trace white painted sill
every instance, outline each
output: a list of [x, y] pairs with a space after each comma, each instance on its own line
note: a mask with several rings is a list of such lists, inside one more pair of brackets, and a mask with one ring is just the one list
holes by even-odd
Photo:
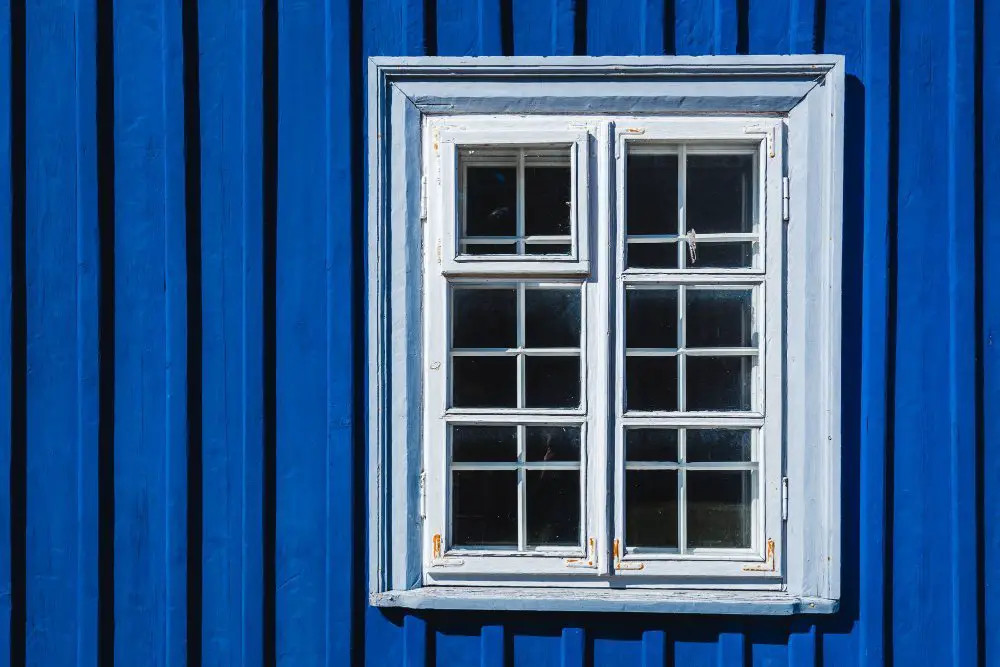
[[370, 596], [370, 604], [375, 607], [392, 608], [454, 610], [599, 612], [630, 612], [653, 613], [757, 615], [784, 616], [802, 614], [833, 614], [839, 609], [839, 601], [831, 599], [797, 596], [779, 592], [709, 590], [704, 591], [635, 589], [601, 590], [578, 588], [507, 588], [437, 586], [375, 593]]

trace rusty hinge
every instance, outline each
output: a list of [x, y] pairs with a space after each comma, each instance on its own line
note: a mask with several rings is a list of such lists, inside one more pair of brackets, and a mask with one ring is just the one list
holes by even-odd
[[769, 538], [767, 541], [767, 545], [766, 558], [765, 562], [758, 565], [747, 565], [742, 568], [743, 571], [774, 572], [776, 567], [775, 562], [775, 543], [773, 539]]
[[598, 559], [596, 549], [596, 539], [591, 536], [588, 540], [588, 550], [585, 558], [571, 558], [564, 561], [566, 567], [596, 569], [598, 566]]
[[645, 566], [643, 562], [622, 560], [620, 550], [619, 540], [615, 539], [613, 543], [613, 550], [614, 568], [616, 571], [631, 570], [643, 570]]

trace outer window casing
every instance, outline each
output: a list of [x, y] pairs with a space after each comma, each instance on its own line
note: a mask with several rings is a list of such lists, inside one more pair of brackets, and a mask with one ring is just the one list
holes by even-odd
[[[839, 598], [840, 424], [839, 420], [840, 262], [843, 62], [839, 56], [802, 57], [376, 59], [370, 65], [369, 292], [369, 562], [371, 602], [375, 605], [447, 608], [620, 610], [722, 613], [792, 613], [833, 611]], [[665, 591], [540, 589], [536, 590], [423, 586], [421, 575], [423, 541], [421, 496], [423, 379], [428, 368], [421, 352], [423, 286], [420, 268], [424, 251], [421, 220], [421, 128], [424, 115], [524, 113], [570, 114], [585, 111], [593, 114], [718, 115], [749, 113], [784, 118], [788, 125], [786, 165], [790, 184], [789, 217], [782, 253], [785, 260], [784, 392], [784, 443], [789, 502], [781, 590]], [[591, 213], [591, 233], [600, 234], [613, 203], [600, 201]]]

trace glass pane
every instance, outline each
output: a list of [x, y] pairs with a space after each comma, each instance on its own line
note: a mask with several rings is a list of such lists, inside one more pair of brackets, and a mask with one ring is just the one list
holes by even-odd
[[630, 154], [627, 159], [626, 190], [626, 235], [655, 234], [678, 234], [678, 155], [646, 155]]
[[524, 361], [525, 365], [525, 407], [534, 408], [577, 408], [580, 404], [580, 356], [526, 356]]
[[567, 461], [580, 462], [581, 430], [579, 426], [558, 426], [554, 425], [538, 426], [528, 425], [525, 429], [526, 444], [525, 453], [527, 462], [552, 461]]
[[677, 289], [627, 289], [626, 294], [626, 348], [677, 348], [678, 296]]
[[752, 454], [751, 433], [749, 429], [688, 429], [686, 433], [686, 458], [688, 462], [750, 462]]
[[571, 251], [569, 244], [530, 242], [525, 242], [525, 255], [569, 255]]
[[515, 289], [491, 289], [457, 288], [453, 292], [453, 348], [513, 348], [517, 346], [517, 297]]
[[752, 232], [753, 182], [753, 154], [742, 155], [688, 155], [687, 162], [686, 223], [687, 229], [694, 229], [698, 234]]
[[737, 356], [725, 357], [700, 357], [688, 356], [686, 360], [687, 366], [687, 409], [693, 411], [739, 411], [750, 410], [750, 374], [754, 358]]
[[686, 293], [687, 302], [686, 347], [750, 347], [754, 345], [752, 333], [752, 290], [741, 290], [689, 289]]
[[567, 160], [566, 166], [526, 166], [524, 174], [525, 182], [525, 234], [529, 236], [536, 235], [570, 235], [571, 231], [570, 217], [572, 200], [570, 167]]
[[517, 431], [515, 426], [505, 426], [455, 425], [451, 427], [452, 439], [452, 462], [517, 462]]
[[696, 250], [693, 260], [685, 242], [686, 265], [691, 268], [703, 269], [710, 268], [749, 268], [753, 267], [754, 242], [700, 242], [696, 241]]
[[518, 512], [517, 505], [517, 471], [452, 471], [452, 546], [480, 546], [517, 547]]
[[516, 246], [514, 242], [506, 243], [467, 243], [463, 242], [462, 246], [464, 254], [473, 255], [515, 254], [516, 254]]
[[452, 359], [453, 407], [516, 407], [517, 397], [517, 358], [513, 356], [479, 357], [463, 357], [457, 356]]
[[647, 243], [627, 242], [626, 268], [674, 269], [678, 268], [678, 256], [677, 246], [675, 242]]
[[579, 471], [547, 470], [529, 470], [525, 472], [526, 478], [526, 522], [528, 546], [575, 546], [580, 544], [581, 487]]
[[663, 471], [625, 470], [625, 511], [626, 515], [625, 542], [628, 547], [647, 547], [674, 548], [678, 547], [677, 526], [677, 511], [678, 472], [674, 470]]
[[525, 290], [525, 348], [579, 348], [581, 340], [581, 297], [579, 289], [536, 289], [530, 288]]
[[626, 398], [625, 402], [627, 411], [650, 411], [654, 410], [665, 411], [674, 411], [678, 410], [677, 393], [677, 357], [626, 357]]
[[678, 458], [678, 433], [677, 429], [659, 428], [630, 428], [625, 430], [626, 461], [661, 462], [676, 462]]
[[466, 167], [465, 178], [465, 216], [464, 236], [512, 236], [516, 234], [517, 180], [517, 169], [515, 163], [508, 166], [484, 166], [471, 164]]
[[753, 473], [749, 471], [689, 471], [687, 473], [687, 526], [688, 546], [692, 548], [749, 548], [752, 544], [751, 504], [753, 496]]

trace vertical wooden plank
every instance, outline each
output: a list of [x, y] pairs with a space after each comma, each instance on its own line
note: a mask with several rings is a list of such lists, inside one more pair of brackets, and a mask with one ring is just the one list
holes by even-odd
[[385, 55], [387, 56], [428, 55], [432, 54], [426, 47], [433, 47], [437, 45], [425, 45], [424, 12], [424, 0], [367, 0], [364, 4], [363, 20], [364, 24], [364, 47], [367, 56]]
[[507, 663], [504, 626], [485, 625], [481, 628], [480, 651], [480, 667], [501, 667]]
[[586, 633], [583, 628], [566, 627], [562, 630], [560, 651], [561, 661], [560, 663], [561, 667], [582, 667], [585, 663]]
[[437, 54], [444, 56], [468, 56], [503, 55], [502, 44], [502, 30], [500, 0], [438, 0], [437, 13]]
[[[13, 272], [12, 257], [13, 235], [11, 125], [11, 99], [12, 75], [0, 76], [0, 502], [7, 508], [11, 508], [11, 448], [13, 436], [12, 421], [12, 312]], [[12, 587], [11, 582], [11, 511], [0, 512], [0, 667], [10, 667], [11, 648]], [[0, 72], [11, 73], [11, 13], [9, 0], [0, 0]]]
[[642, 667], [666, 667], [667, 663], [666, 648], [666, 640], [665, 633], [660, 630], [648, 630], [643, 632], [642, 637]]
[[429, 664], [428, 643], [428, 625], [425, 619], [413, 614], [408, 614], [404, 617], [403, 628], [404, 637], [403, 658], [403, 667], [425, 667]]
[[749, 0], [749, 52], [753, 54], [785, 54], [790, 53], [791, 44], [790, 35], [791, 31], [792, 5], [798, 0]]
[[719, 667], [726, 667], [732, 665], [741, 665], [745, 664], [745, 653], [746, 637], [744, 633], [740, 632], [724, 632], [719, 634], [718, 645], [717, 663]]
[[982, 372], [983, 470], [982, 476], [983, 518], [983, 637], [986, 643], [982, 648], [985, 665], [1000, 664], [1000, 192], [992, 185], [1000, 182], [1000, 96], [1000, 42], [991, 36], [1000, 34], [1000, 0], [984, 0], [980, 42], [982, 50], [981, 93], [982, 124], [981, 128], [982, 244], [981, 257], [982, 277]]
[[117, 2], [114, 11], [115, 189], [115, 435], [114, 462], [115, 492], [115, 614], [114, 651], [116, 663], [176, 667], [186, 664], [186, 507], [187, 395], [185, 205], [181, 4], [165, 0]]
[[352, 575], [359, 547], [353, 543], [353, 329], [352, 306], [354, 282], [351, 166], [352, 144], [351, 73], [361, 69], [352, 65], [350, 8], [348, 0], [328, 0], [324, 3], [280, 3], [278, 12], [278, 200], [276, 276], [276, 650], [279, 665], [351, 665], [354, 628]]
[[950, 0], [948, 10], [947, 104], [948, 164], [948, 215], [949, 329], [948, 333], [950, 433], [950, 521], [952, 528], [949, 557], [951, 580], [951, 664], [957, 667], [974, 666], [978, 661], [979, 625], [978, 594], [978, 559], [977, 434], [976, 375], [977, 371], [976, 292], [976, 158], [976, 9], [975, 4], [964, 0]]
[[262, 92], [262, 14], [258, 3], [247, 0], [201, 1], [198, 9], [201, 157], [202, 360], [203, 571], [202, 606], [202, 665], [260, 667], [263, 656], [263, 547], [263, 325]]
[[815, 35], [817, 3], [821, 0], [789, 0], [789, 53], [796, 54], [807, 54], [815, 52]]
[[574, 51], [575, 6], [573, 0], [513, 0], [512, 12], [513, 16], [513, 41], [514, 55], [572, 55]]
[[674, 8], [676, 25], [675, 33], [676, 51], [678, 55], [735, 54], [737, 45], [737, 31], [739, 15], [739, 4], [737, 0], [675, 0]]
[[665, 33], [673, 33], [664, 29], [666, 3], [661, 0], [587, 0], [587, 50], [589, 55], [657, 55], [673, 50], [675, 44], [664, 44]]
[[[814, 623], [799, 623], [793, 622], [793, 630], [788, 636], [788, 658], [787, 663], [789, 667], [814, 667], [818, 666], [817, 643], [817, 629]], [[800, 625], [806, 624], [804, 630]]]
[[26, 464], [27, 515], [30, 522], [26, 537], [26, 664], [31, 665], [97, 665], [97, 532], [98, 338], [98, 294], [99, 272], [96, 155], [96, 4], [89, 2], [31, 0], [26, 7], [26, 145], [25, 237], [27, 305]]

